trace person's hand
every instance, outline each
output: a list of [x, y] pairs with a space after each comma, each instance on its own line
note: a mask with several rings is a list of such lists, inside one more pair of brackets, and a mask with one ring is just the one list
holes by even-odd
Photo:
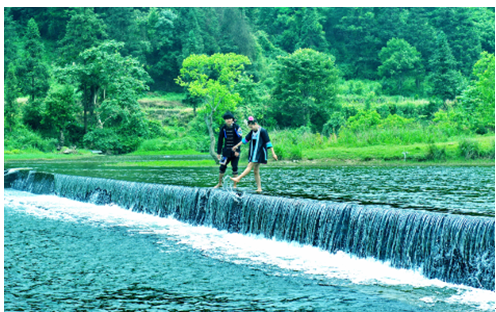
[[217, 156], [218, 160], [222, 159], [221, 158], [221, 155], [219, 153]]
[[237, 148], [237, 145], [233, 147], [232, 150], [234, 152], [236, 152]]
[[239, 153], [237, 152], [235, 152], [235, 157], [239, 157]]
[[272, 155], [275, 160], [278, 161], [277, 155], [274, 153]]

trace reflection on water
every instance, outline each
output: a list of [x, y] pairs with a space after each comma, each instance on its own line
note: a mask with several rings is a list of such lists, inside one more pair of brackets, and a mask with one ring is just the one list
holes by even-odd
[[[318, 168], [280, 167], [262, 167], [261, 172], [264, 194], [287, 197], [299, 197], [376, 206], [380, 206], [482, 216], [494, 216], [495, 188], [494, 167], [454, 167], [438, 166], [422, 167], [413, 166], [409, 167], [336, 167]], [[211, 187], [216, 184], [218, 177], [218, 169], [214, 167], [195, 168], [191, 167], [174, 168], [166, 167], [116, 167], [107, 165], [125, 161], [140, 162], [163, 160], [190, 160], [209, 159], [210, 156], [102, 156], [79, 160], [11, 161], [5, 163], [5, 168], [22, 167], [31, 167], [43, 171], [85, 176], [110, 178], [120, 180], [188, 186]], [[242, 191], [253, 192], [255, 185], [253, 175], [251, 174], [239, 184]]]

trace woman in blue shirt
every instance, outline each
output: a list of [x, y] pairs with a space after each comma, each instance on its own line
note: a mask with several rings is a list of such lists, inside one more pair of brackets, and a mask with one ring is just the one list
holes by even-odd
[[242, 139], [243, 140], [232, 148], [233, 152], [242, 144], [250, 143], [249, 148], [249, 153], [248, 158], [249, 162], [247, 167], [241, 175], [235, 178], [230, 179], [237, 183], [253, 169], [254, 169], [255, 180], [257, 185], [257, 192], [262, 192], [260, 174], [259, 172], [260, 164], [267, 164], [267, 151], [270, 149], [272, 153], [272, 157], [277, 161], [277, 156], [274, 151], [273, 146], [270, 140], [267, 130], [259, 126], [256, 120], [251, 115], [248, 119], [248, 125], [251, 130], [246, 137]]

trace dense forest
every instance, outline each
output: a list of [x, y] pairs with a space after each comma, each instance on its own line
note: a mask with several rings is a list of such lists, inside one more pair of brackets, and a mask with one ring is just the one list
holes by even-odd
[[[494, 88], [495, 8], [122, 8], [4, 8], [4, 102], [5, 151], [30, 148], [50, 152], [61, 146], [75, 146], [102, 150], [109, 153], [125, 153], [134, 151], [147, 144], [162, 144], [162, 148], [210, 150], [209, 130], [216, 131], [225, 110], [231, 110], [241, 119], [253, 114], [266, 127], [279, 130], [287, 158], [302, 155], [296, 146], [307, 148], [310, 141], [318, 145], [346, 144], [355, 146], [381, 144], [402, 144], [442, 142], [459, 135], [472, 136], [494, 133]], [[140, 105], [138, 99], [151, 95], [162, 96], [181, 93], [181, 104], [194, 108], [194, 115], [184, 124], [172, 124], [150, 118]], [[303, 142], [302, 137], [313, 138]]]

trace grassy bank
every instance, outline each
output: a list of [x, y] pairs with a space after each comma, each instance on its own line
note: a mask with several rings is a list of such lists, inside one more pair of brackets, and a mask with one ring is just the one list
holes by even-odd
[[32, 149], [24, 150], [4, 151], [4, 161], [13, 160], [42, 160], [65, 159], [76, 159], [83, 158], [100, 156], [101, 155], [91, 153], [91, 151], [87, 150], [78, 150], [77, 154], [68, 154], [56, 153], [50, 152], [52, 153], [47, 153]]
[[186, 160], [188, 161], [182, 160], [161, 160], [159, 161], [125, 162], [121, 162], [113, 164], [108, 164], [105, 166], [131, 167], [215, 167], [217, 166], [213, 160]]
[[[406, 145], [376, 145], [360, 147], [316, 145], [312, 148], [301, 148], [296, 152], [288, 153], [291, 149], [295, 149], [295, 145], [286, 145], [276, 139], [273, 140], [280, 161], [276, 162], [270, 159], [268, 166], [335, 166], [350, 165], [391, 166], [414, 165], [485, 165], [494, 166], [494, 136], [480, 136], [473, 138], [458, 139], [450, 142], [428, 143], [418, 143]], [[93, 157], [97, 155], [85, 150], [80, 150], [78, 154], [43, 153], [35, 150], [27, 151], [5, 151], [3, 160], [44, 159], [74, 159], [86, 157]], [[141, 162], [122, 162], [109, 165], [114, 166], [187, 167], [216, 167], [215, 162], [209, 158], [200, 160], [164, 160]], [[190, 149], [188, 150], [176, 150], [150, 151], [140, 150], [125, 155], [140, 156], [209, 155]], [[247, 160], [247, 150], [244, 148], [240, 162], [240, 166], [246, 166]]]
[[173, 151], [175, 150], [154, 151], [150, 151], [138, 150], [134, 152], [125, 155], [143, 156], [166, 155], [208, 155], [208, 153], [203, 153], [193, 150], [189, 149], [191, 150], [181, 150]]

